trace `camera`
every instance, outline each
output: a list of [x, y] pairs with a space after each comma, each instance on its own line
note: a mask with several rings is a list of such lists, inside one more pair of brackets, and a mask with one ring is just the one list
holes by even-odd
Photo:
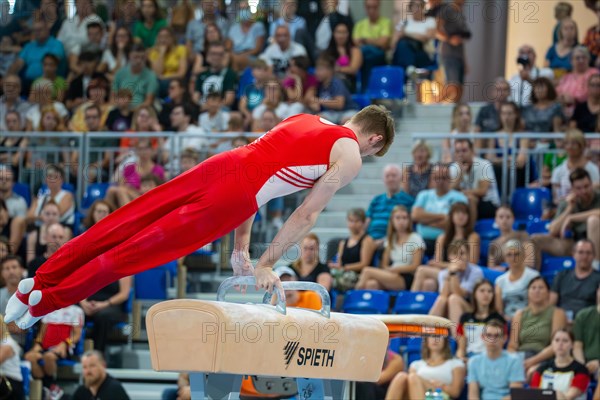
[[524, 67], [526, 67], [530, 65], [530, 61], [528, 57], [529, 56], [521, 56], [517, 58], [517, 64], [519, 64], [523, 66]]

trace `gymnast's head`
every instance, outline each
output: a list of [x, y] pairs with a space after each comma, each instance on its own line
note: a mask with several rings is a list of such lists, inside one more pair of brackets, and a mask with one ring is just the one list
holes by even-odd
[[383, 106], [371, 105], [364, 108], [353, 116], [345, 125], [352, 129], [357, 135], [362, 156], [374, 155], [380, 157], [384, 156], [393, 142], [395, 133], [394, 121], [390, 112]]

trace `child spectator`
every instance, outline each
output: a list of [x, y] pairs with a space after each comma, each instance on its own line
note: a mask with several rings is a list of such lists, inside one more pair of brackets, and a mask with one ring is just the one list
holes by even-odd
[[67, 91], [68, 85], [64, 78], [58, 75], [57, 73], [60, 61], [58, 57], [54, 54], [48, 53], [43, 57], [42, 62], [43, 73], [42, 76], [34, 81], [34, 83], [39, 79], [47, 79], [52, 82], [52, 99], [59, 102], [63, 102]]
[[214, 133], [227, 131], [230, 113], [222, 109], [222, 98], [220, 92], [212, 92], [207, 95], [205, 105], [206, 111], [200, 114], [198, 126], [207, 132]]
[[251, 64], [252, 74], [254, 80], [253, 84], [246, 87], [240, 100], [239, 109], [241, 111], [244, 118], [244, 126], [248, 128], [252, 125], [253, 118], [252, 116], [253, 110], [261, 104], [265, 96], [264, 89], [267, 82], [270, 76], [269, 73], [269, 69], [265, 61], [261, 60], [256, 60]]
[[115, 93], [116, 106], [109, 113], [106, 120], [105, 127], [106, 130], [114, 132], [125, 132], [131, 129], [133, 113], [131, 106], [132, 94], [130, 90], [126, 89], [120, 89]]

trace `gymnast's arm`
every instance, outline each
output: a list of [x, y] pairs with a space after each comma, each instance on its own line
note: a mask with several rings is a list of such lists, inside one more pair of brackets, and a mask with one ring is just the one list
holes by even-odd
[[234, 271], [234, 275], [252, 275], [253, 269], [249, 253], [250, 241], [252, 225], [255, 218], [256, 212], [252, 216], [242, 223], [234, 232], [234, 248], [231, 257], [231, 264]]

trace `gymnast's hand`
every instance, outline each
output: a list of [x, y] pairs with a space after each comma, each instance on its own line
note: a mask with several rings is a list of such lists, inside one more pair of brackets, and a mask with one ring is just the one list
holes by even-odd
[[284, 293], [282, 285], [278, 275], [274, 273], [272, 268], [268, 267], [257, 267], [254, 273], [256, 281], [256, 286], [259, 288], [263, 288], [269, 292], [272, 293], [275, 287], [279, 293]]
[[249, 254], [247, 251], [233, 250], [231, 258], [231, 264], [234, 272], [234, 276], [254, 276], [254, 268], [251, 262]]

